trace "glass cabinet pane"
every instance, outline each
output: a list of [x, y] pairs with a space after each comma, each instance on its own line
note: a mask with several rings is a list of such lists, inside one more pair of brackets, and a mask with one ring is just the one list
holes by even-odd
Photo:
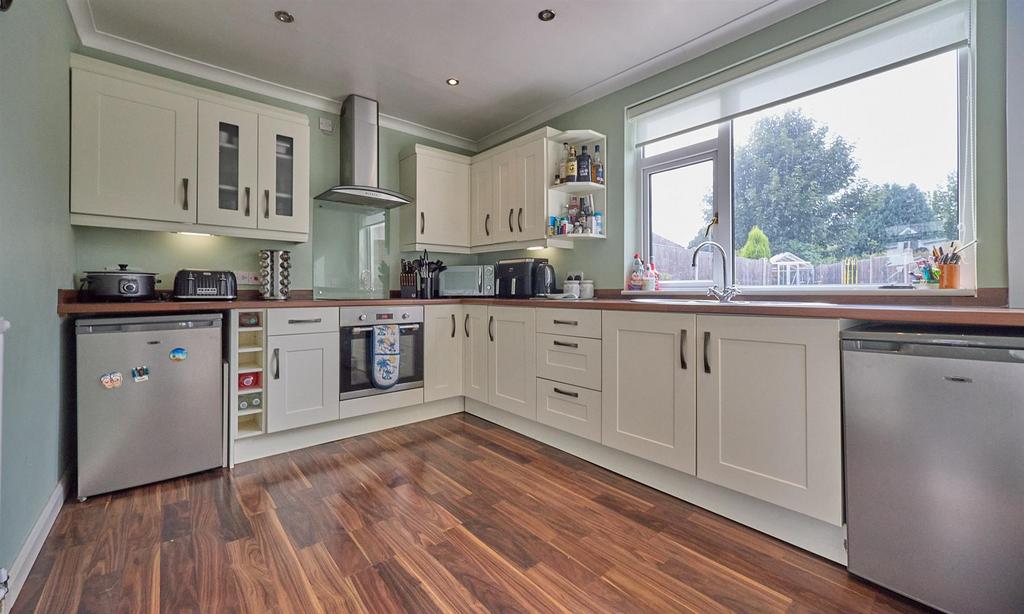
[[293, 211], [294, 156], [294, 142], [293, 138], [277, 134], [276, 143], [276, 166], [275, 211], [277, 216], [293, 216]]
[[237, 211], [239, 206], [239, 126], [224, 122], [219, 122], [219, 160], [218, 203], [219, 209]]

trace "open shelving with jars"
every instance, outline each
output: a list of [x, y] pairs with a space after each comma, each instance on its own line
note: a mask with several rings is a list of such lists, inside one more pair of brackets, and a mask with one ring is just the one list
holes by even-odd
[[[569, 241], [604, 239], [607, 235], [607, 201], [606, 197], [607, 137], [597, 131], [583, 129], [564, 131], [548, 136], [548, 158], [550, 170], [548, 180], [548, 239]], [[598, 181], [562, 181], [562, 173], [566, 173], [566, 149], [582, 154], [584, 147], [590, 156], [591, 176]], [[599, 176], [596, 170], [598, 160], [602, 170]]]
[[264, 324], [266, 315], [265, 310], [235, 310], [230, 315], [229, 355], [230, 373], [230, 393], [229, 398], [231, 434], [232, 441], [263, 434], [266, 430], [266, 413], [263, 383], [266, 341]]

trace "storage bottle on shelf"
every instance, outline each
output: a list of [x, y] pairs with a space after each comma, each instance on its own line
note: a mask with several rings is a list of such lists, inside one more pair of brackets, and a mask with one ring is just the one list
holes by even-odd
[[598, 184], [605, 184], [604, 169], [604, 165], [601, 156], [600, 145], [596, 144], [594, 147], [594, 154], [591, 163], [591, 181]]
[[555, 185], [556, 185], [566, 182], [567, 172], [567, 161], [569, 157], [570, 147], [568, 143], [563, 143], [563, 157], [560, 161], [556, 170], [555, 181]]
[[574, 145], [568, 149], [568, 154], [565, 161], [565, 172], [562, 176], [564, 182], [575, 182], [577, 174], [577, 158]]
[[576, 159], [576, 165], [577, 169], [576, 178], [577, 182], [591, 182], [591, 157], [587, 151], [587, 145], [582, 145], [581, 152]]

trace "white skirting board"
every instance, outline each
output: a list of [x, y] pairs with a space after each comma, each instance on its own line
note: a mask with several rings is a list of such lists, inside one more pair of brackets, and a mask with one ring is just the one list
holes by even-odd
[[847, 555], [844, 545], [845, 533], [844, 529], [713, 484], [628, 454], [520, 417], [467, 398], [464, 411], [566, 452], [688, 502], [841, 564], [847, 565]]
[[238, 440], [234, 444], [234, 460], [236, 464], [359, 435], [392, 428], [456, 413], [461, 413], [464, 409], [463, 397], [455, 397], [428, 403], [362, 415], [334, 422]]
[[4, 599], [0, 608], [0, 613], [6, 614], [12, 610], [13, 606], [38, 555], [66, 499], [67, 487], [67, 475], [60, 479], [28, 536], [17, 555], [9, 571], [8, 593]]

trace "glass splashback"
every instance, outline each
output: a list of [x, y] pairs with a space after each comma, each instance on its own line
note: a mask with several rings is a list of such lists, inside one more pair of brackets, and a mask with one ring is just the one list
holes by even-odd
[[386, 211], [364, 206], [315, 202], [312, 226], [313, 268], [314, 297], [320, 299], [387, 298], [389, 294], [390, 269], [388, 263], [390, 244]]

